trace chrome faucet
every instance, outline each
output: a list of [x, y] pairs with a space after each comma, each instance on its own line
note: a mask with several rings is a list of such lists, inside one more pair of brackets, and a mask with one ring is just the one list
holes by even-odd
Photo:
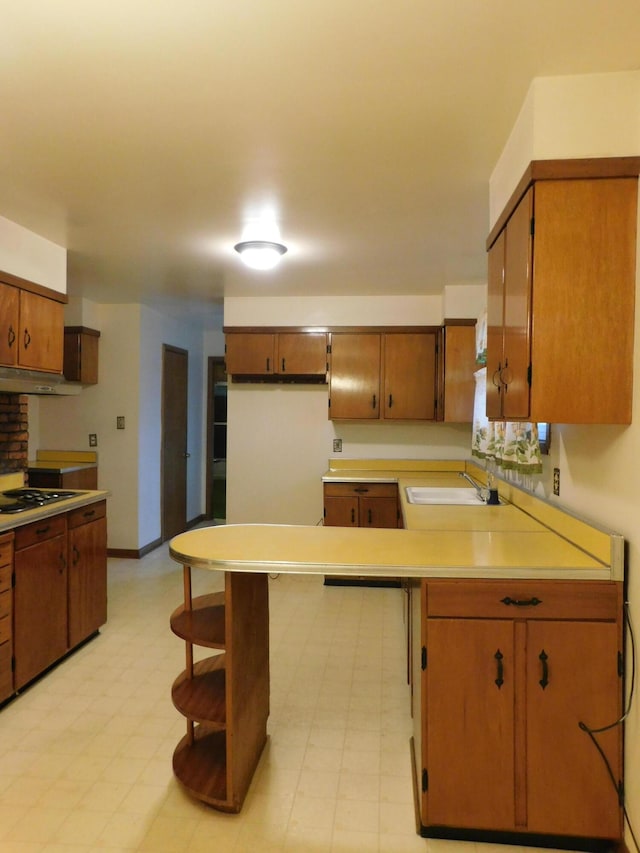
[[466, 480], [476, 489], [479, 499], [486, 502], [486, 498], [485, 489], [480, 485], [466, 472], [458, 472], [458, 476]]

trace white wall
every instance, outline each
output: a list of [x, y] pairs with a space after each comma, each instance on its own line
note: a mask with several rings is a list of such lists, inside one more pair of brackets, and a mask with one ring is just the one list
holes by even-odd
[[67, 293], [67, 256], [66, 249], [38, 235], [3, 217], [0, 217], [0, 270], [4, 271], [63, 293]]
[[[322, 518], [321, 477], [333, 455], [333, 438], [342, 438], [342, 458], [466, 458], [470, 456], [471, 425], [356, 423], [333, 422], [328, 419], [328, 386], [245, 384], [230, 383], [228, 401], [227, 519], [230, 523], [282, 523], [315, 524]], [[446, 303], [447, 317], [476, 317], [484, 304], [486, 288], [482, 286], [461, 287], [459, 294], [447, 293], [443, 296], [381, 297], [226, 298], [224, 314], [224, 326], [440, 325]]]
[[[532, 86], [518, 121], [491, 179], [491, 218], [493, 224], [530, 159], [639, 155], [640, 151], [640, 72], [537, 80]], [[623, 534], [628, 542], [628, 594], [631, 618], [637, 629], [640, 624], [640, 531], [638, 525], [640, 511], [640, 349], [640, 275], [636, 275], [636, 296], [633, 423], [629, 426], [552, 426], [551, 456], [545, 460], [541, 488], [545, 495], [581, 515]], [[637, 700], [626, 726], [626, 780], [627, 808], [633, 825], [640, 826], [640, 712]], [[552, 497], [552, 467], [559, 467], [561, 475], [560, 498]]]
[[[158, 540], [161, 535], [160, 494], [162, 345], [167, 344], [189, 351], [189, 376], [188, 449], [191, 454], [187, 470], [187, 520], [197, 518], [203, 511], [204, 445], [204, 360], [202, 330], [189, 322], [170, 317], [145, 306], [133, 304], [119, 305], [86, 303], [79, 306], [75, 301], [71, 307], [75, 322], [101, 331], [99, 347], [99, 383], [74, 397], [45, 397], [37, 398], [38, 438], [30, 443], [30, 453], [34, 456], [37, 449], [88, 449], [88, 433], [97, 433], [98, 440], [99, 486], [112, 492], [108, 504], [108, 546], [113, 549], [138, 550]], [[116, 429], [116, 416], [125, 416], [125, 430]]]

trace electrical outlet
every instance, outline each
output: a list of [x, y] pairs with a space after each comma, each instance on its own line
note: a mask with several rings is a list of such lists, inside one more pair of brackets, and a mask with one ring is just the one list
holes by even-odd
[[125, 428], [125, 417], [123, 416], [117, 416], [117, 429], [124, 430]]
[[88, 439], [89, 437], [89, 446], [92, 447], [96, 447], [97, 445], [97, 434], [89, 434]]
[[560, 495], [560, 468], [553, 468], [553, 493], [556, 497]]
[[333, 452], [342, 452], [342, 440], [343, 439], [337, 438], [333, 440]]

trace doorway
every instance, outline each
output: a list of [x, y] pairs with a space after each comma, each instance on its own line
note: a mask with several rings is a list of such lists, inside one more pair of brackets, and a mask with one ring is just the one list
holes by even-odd
[[188, 351], [164, 344], [163, 349], [162, 374], [162, 431], [161, 454], [161, 496], [162, 542], [186, 530], [187, 525], [187, 510], [186, 506], [187, 484], [187, 460], [189, 455], [187, 450], [188, 386]]
[[206, 513], [208, 518], [223, 523], [226, 518], [227, 429], [227, 377], [224, 357], [209, 357], [208, 362], [207, 425], [207, 458]]

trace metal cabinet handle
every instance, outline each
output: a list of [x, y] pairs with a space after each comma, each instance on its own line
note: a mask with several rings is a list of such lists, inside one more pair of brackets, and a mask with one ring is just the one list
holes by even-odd
[[11, 325], [10, 324], [8, 331], [7, 342], [8, 340], [8, 346], [11, 347], [14, 343], [16, 339], [16, 335], [15, 331]]
[[376, 409], [377, 401], [376, 394], [373, 394], [372, 401], [372, 408], [375, 409]]
[[355, 518], [355, 510], [353, 507], [351, 510], [351, 523], [354, 524], [356, 519]]
[[29, 333], [28, 334], [28, 329], [25, 328], [23, 340], [25, 351], [29, 346], [31, 341], [31, 337]]
[[285, 359], [283, 356], [282, 361], [281, 370], [284, 374], [285, 370]]
[[266, 362], [266, 370], [268, 374], [270, 371], [270, 359], [271, 358], [267, 357]]
[[77, 547], [74, 544], [73, 549], [73, 565], [76, 566], [79, 561], [80, 557], [80, 553]]
[[543, 648], [539, 656], [539, 660], [541, 661], [542, 675], [541, 679], [539, 681], [540, 686], [544, 690], [549, 683], [549, 679], [548, 656]]
[[537, 597], [533, 597], [529, 599], [513, 599], [507, 595], [505, 598], [501, 599], [501, 603], [502, 603], [508, 606], [511, 605], [519, 607], [537, 606], [543, 602], [539, 599]]
[[499, 648], [494, 655], [497, 666], [497, 676], [495, 680], [495, 684], [497, 685], [498, 689], [500, 689], [504, 683], [503, 655]]
[[392, 394], [389, 394], [388, 408], [391, 408], [393, 405], [393, 399]]

